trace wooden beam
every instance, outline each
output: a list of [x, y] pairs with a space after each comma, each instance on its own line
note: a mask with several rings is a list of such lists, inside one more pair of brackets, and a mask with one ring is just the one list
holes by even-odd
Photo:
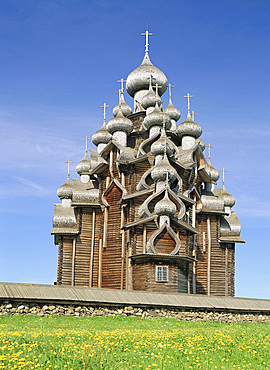
[[146, 246], [147, 236], [147, 232], [146, 225], [144, 225], [143, 230], [143, 253], [146, 253]]
[[108, 217], [108, 210], [109, 209], [105, 208], [104, 213], [104, 224], [103, 241], [103, 248], [106, 249], [107, 245], [107, 233]]
[[124, 271], [125, 253], [125, 231], [123, 230], [122, 229], [124, 222], [124, 208], [122, 205], [121, 210], [121, 228], [120, 233], [122, 233], [122, 237], [121, 252], [121, 289], [125, 288], [124, 287]]
[[102, 282], [102, 239], [99, 239], [99, 256], [98, 273], [98, 287], [101, 288]]
[[225, 296], [228, 296], [228, 249], [226, 245], [225, 250]]
[[75, 282], [75, 261], [76, 245], [76, 238], [73, 239], [72, 254], [72, 286], [74, 286]]

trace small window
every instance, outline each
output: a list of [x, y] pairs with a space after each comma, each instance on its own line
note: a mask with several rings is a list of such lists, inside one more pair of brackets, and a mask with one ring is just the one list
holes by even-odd
[[156, 266], [156, 281], [159, 282], [168, 282], [168, 266]]

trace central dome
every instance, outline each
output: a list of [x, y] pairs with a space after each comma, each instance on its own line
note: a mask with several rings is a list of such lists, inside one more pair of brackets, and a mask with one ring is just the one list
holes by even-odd
[[158, 84], [159, 88], [158, 89], [159, 96], [163, 95], [167, 88], [167, 78], [164, 73], [152, 64], [149, 57], [147, 53], [146, 53], [144, 58], [142, 64], [130, 73], [127, 78], [126, 85], [126, 89], [129, 95], [133, 97], [137, 91], [144, 90], [149, 90], [149, 77], [152, 76], [153, 80], [153, 85]]

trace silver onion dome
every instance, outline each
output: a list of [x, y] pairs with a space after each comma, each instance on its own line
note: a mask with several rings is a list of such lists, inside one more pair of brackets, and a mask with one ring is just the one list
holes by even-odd
[[108, 121], [107, 125], [107, 129], [110, 134], [112, 134], [117, 131], [123, 131], [129, 134], [131, 133], [133, 129], [133, 125], [131, 120], [125, 117], [122, 112], [120, 108], [116, 116], [116, 117]]
[[155, 156], [159, 155], [163, 155], [165, 151], [165, 144], [166, 146], [166, 152], [167, 156], [171, 156], [175, 151], [173, 147], [174, 146], [170, 146], [171, 142], [166, 136], [165, 130], [162, 129], [162, 132], [160, 138], [154, 142], [151, 146], [151, 153]]
[[122, 114], [125, 116], [129, 116], [128, 115], [132, 114], [132, 108], [125, 102], [123, 93], [121, 92], [119, 99], [119, 103], [113, 108], [113, 116], [116, 117], [121, 107]]
[[166, 181], [168, 175], [168, 181], [172, 182], [176, 179], [177, 175], [177, 171], [175, 169], [170, 163], [168, 159], [167, 154], [165, 154], [163, 159], [154, 166], [151, 172], [151, 176], [154, 181]]
[[206, 144], [205, 143], [202, 139], [198, 138], [197, 141], [198, 142], [200, 146], [202, 151], [204, 151], [206, 147]]
[[65, 183], [66, 184], [64, 184], [58, 188], [57, 192], [57, 196], [61, 199], [71, 199], [73, 194], [73, 185], [69, 177], [68, 177]]
[[88, 156], [87, 152], [86, 152], [84, 157], [83, 160], [78, 163], [76, 167], [76, 172], [80, 175], [84, 174], [88, 174], [91, 168], [91, 162]]
[[178, 121], [180, 119], [181, 115], [180, 111], [173, 105], [171, 97], [169, 99], [169, 103], [165, 110], [163, 111], [168, 114], [170, 118], [176, 121]]
[[191, 136], [196, 138], [200, 137], [202, 133], [202, 129], [200, 125], [194, 122], [189, 114], [188, 115], [186, 119], [186, 120], [178, 125], [176, 130], [178, 135], [180, 138], [184, 136]]
[[111, 140], [112, 136], [108, 131], [106, 127], [106, 125], [104, 121], [103, 125], [100, 130], [93, 134], [92, 139], [92, 141], [96, 146], [102, 143], [102, 144], [106, 144]]
[[156, 104], [157, 101], [160, 106], [161, 104], [161, 98], [154, 93], [153, 88], [150, 81], [149, 88], [149, 90], [146, 95], [144, 95], [142, 99], [141, 104], [144, 109], [146, 109], [149, 107], [154, 107]]
[[207, 173], [211, 179], [212, 180], [216, 182], [216, 180], [217, 182], [220, 176], [219, 171], [214, 168], [211, 163], [210, 158], [207, 164], [206, 162], [206, 166], [205, 169]]
[[224, 206], [227, 207], [227, 206], [229, 207], [233, 207], [235, 204], [235, 197], [234, 199], [233, 195], [229, 194], [226, 189], [224, 185], [220, 194], [220, 196], [224, 201]]
[[167, 190], [166, 189], [165, 196], [161, 200], [157, 202], [154, 208], [155, 213], [158, 215], [167, 215], [173, 217], [176, 212], [177, 209], [175, 204], [169, 199]]
[[165, 129], [169, 129], [171, 127], [171, 123], [170, 118], [167, 114], [161, 111], [158, 105], [158, 103], [156, 103], [154, 110], [149, 114], [145, 116], [143, 123], [146, 128], [147, 129], [148, 129], [153, 126], [158, 126], [162, 127], [165, 123]]
[[159, 96], [163, 95], [167, 88], [167, 78], [164, 73], [152, 64], [149, 57], [148, 53], [146, 53], [143, 60], [141, 65], [134, 70], [128, 75], [126, 83], [126, 89], [129, 95], [133, 97], [136, 92], [142, 90], [147, 90], [149, 86], [149, 77], [152, 75], [153, 78], [158, 85], [159, 86], [158, 91]]

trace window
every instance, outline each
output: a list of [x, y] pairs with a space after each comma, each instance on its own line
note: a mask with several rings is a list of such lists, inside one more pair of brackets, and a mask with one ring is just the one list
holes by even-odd
[[156, 266], [156, 281], [159, 282], [168, 282], [168, 266]]

